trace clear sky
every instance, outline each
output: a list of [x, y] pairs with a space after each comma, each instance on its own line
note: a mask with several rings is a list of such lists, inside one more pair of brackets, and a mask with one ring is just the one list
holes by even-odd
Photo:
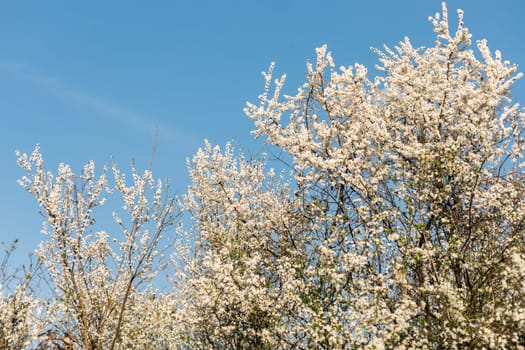
[[[405, 36], [410, 37], [414, 45], [431, 46], [435, 38], [427, 17], [440, 10], [440, 0], [368, 0], [312, 1], [308, 0], [138, 1], [3, 1], [0, 7], [0, 194], [0, 241], [21, 240], [19, 255], [32, 251], [40, 239], [41, 219], [36, 202], [15, 183], [22, 173], [16, 166], [15, 149], [30, 152], [38, 142], [49, 167], [55, 169], [59, 162], [70, 163], [76, 171], [91, 158], [101, 167], [113, 157], [124, 166], [134, 156], [140, 169], [148, 166], [153, 145], [157, 145], [153, 174], [159, 177], [171, 177], [175, 193], [183, 193], [188, 183], [185, 159], [193, 154], [206, 138], [216, 145], [234, 139], [238, 147], [253, 153], [260, 151], [260, 143], [253, 141], [250, 131], [254, 128], [242, 111], [246, 101], [256, 101], [263, 88], [262, 72], [273, 61], [277, 63], [276, 73], [288, 73], [287, 91], [293, 92], [304, 77], [306, 58], [314, 59], [314, 49], [326, 43], [332, 52], [337, 65], [350, 65], [357, 61], [371, 67], [378, 61], [369, 47], [393, 46]], [[457, 7], [465, 10], [465, 23], [476, 39], [487, 38], [491, 48], [501, 50], [505, 58], [525, 68], [525, 0], [457, 0], [447, 2], [453, 25]], [[517, 100], [525, 101], [525, 81], [521, 81], [513, 92]]]

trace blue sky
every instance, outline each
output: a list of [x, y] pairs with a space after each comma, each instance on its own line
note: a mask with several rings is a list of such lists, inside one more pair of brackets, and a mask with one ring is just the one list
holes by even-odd
[[[76, 171], [91, 158], [101, 167], [113, 157], [124, 167], [133, 156], [140, 168], [148, 167], [153, 144], [158, 145], [153, 169], [157, 177], [171, 177], [175, 193], [183, 193], [188, 183], [185, 159], [193, 154], [206, 138], [220, 146], [234, 138], [238, 147], [256, 154], [262, 146], [251, 137], [252, 124], [241, 112], [247, 101], [256, 101], [263, 88], [262, 72], [275, 60], [277, 73], [286, 72], [289, 78], [286, 91], [293, 92], [304, 77], [306, 59], [313, 58], [315, 48], [327, 43], [338, 65], [349, 65], [357, 61], [371, 67], [376, 63], [376, 56], [368, 48], [394, 45], [405, 36], [410, 37], [414, 45], [432, 46], [434, 37], [428, 16], [440, 10], [440, 1], [429, 0], [333, 1], [290, 0], [158, 1], [51, 1], [3, 1], [0, 10], [0, 170], [0, 241], [22, 240], [18, 255], [23, 256], [34, 249], [40, 239], [41, 220], [36, 202], [15, 183], [22, 173], [16, 166], [15, 149], [30, 152], [39, 142], [49, 168], [55, 169], [59, 162], [70, 163]], [[522, 0], [476, 1], [448, 1], [450, 16], [455, 21], [455, 9], [465, 10], [465, 22], [476, 39], [487, 38], [491, 49], [501, 49], [504, 57], [525, 67], [525, 48], [523, 19], [525, 4]], [[525, 82], [521, 81], [513, 92], [517, 100], [525, 100]]]

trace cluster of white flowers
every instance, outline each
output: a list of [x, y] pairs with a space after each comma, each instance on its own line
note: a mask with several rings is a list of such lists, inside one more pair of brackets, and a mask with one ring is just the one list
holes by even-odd
[[9, 247], [0, 242], [0, 349], [12, 350], [21, 349], [29, 346], [39, 335], [43, 329], [44, 323], [42, 322], [43, 308], [42, 302], [32, 294], [31, 284], [35, 268], [32, 264], [25, 266], [21, 269], [11, 267], [10, 260], [18, 242], [16, 239]]
[[43, 326], [39, 311], [41, 307], [39, 300], [28, 294], [28, 290], [24, 284], [16, 285], [14, 292], [4, 294], [2, 286], [0, 284], [0, 349], [12, 350], [21, 349], [29, 346], [34, 340], [38, 338]]
[[[113, 165], [113, 186], [107, 181], [106, 170], [100, 176], [96, 176], [93, 161], [86, 164], [82, 173], [78, 175], [72, 172], [69, 166], [60, 163], [56, 177], [44, 169], [44, 163], [38, 147], [31, 155], [19, 154], [19, 165], [28, 173], [19, 182], [37, 200], [47, 218], [42, 232], [47, 236], [36, 251], [46, 270], [53, 294], [45, 313], [45, 330], [47, 335], [39, 345], [49, 347], [72, 346], [81, 349], [114, 349], [129, 343], [132, 338], [136, 344], [140, 339], [144, 344], [144, 338], [162, 338], [159, 332], [155, 337], [144, 324], [159, 325], [153, 301], [143, 296], [151, 289], [151, 282], [164, 263], [159, 260], [159, 250], [163, 249], [163, 232], [173, 224], [175, 219], [174, 198], [164, 194], [162, 182], [153, 180], [151, 171], [147, 170], [141, 174], [132, 166], [132, 185], [127, 185], [125, 176], [121, 174], [117, 166]], [[105, 203], [108, 195], [121, 194], [123, 203], [122, 210], [124, 214], [113, 213], [114, 219], [122, 233], [112, 233], [113, 243], [109, 241], [110, 233], [95, 230], [94, 211]]]
[[[39, 202], [47, 218], [43, 232], [47, 236], [38, 251], [55, 292], [42, 313], [32, 312], [36, 305], [45, 305], [18, 288], [9, 296], [0, 296], [0, 343], [12, 348], [37, 346], [80, 349], [355, 349], [525, 348], [525, 112], [509, 98], [512, 85], [522, 75], [497, 51], [492, 53], [483, 39], [473, 46], [460, 10], [457, 31], [451, 34], [445, 4], [441, 13], [430, 18], [437, 36], [435, 46], [415, 49], [408, 38], [395, 47], [378, 50], [380, 75], [370, 80], [367, 69], [359, 64], [338, 69], [325, 45], [317, 50], [316, 63], [307, 63], [307, 79], [294, 96], [281, 95], [286, 76], [273, 81], [273, 64], [265, 75], [265, 89], [258, 104], [248, 104], [245, 112], [256, 124], [255, 134], [285, 154], [289, 172], [276, 173], [264, 159], [247, 159], [229, 144], [223, 149], [206, 143], [189, 162], [191, 185], [179, 204], [192, 218], [191, 226], [179, 226], [175, 240], [173, 290], [167, 294], [154, 291], [151, 280], [164, 265], [159, 261], [163, 232], [174, 223], [174, 201], [148, 170], [139, 174], [133, 166], [130, 186], [115, 165], [110, 178], [95, 175], [92, 161], [76, 176], [67, 165], [60, 165], [56, 176], [45, 171], [38, 147], [32, 155], [19, 154], [19, 164], [28, 174], [19, 181]], [[94, 211], [116, 192], [122, 194], [122, 210], [113, 214], [121, 233], [95, 230]], [[35, 334], [43, 330], [52, 335], [42, 341]]]

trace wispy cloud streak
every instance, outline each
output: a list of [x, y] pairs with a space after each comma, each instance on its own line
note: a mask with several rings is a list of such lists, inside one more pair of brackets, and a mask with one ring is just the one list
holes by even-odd
[[144, 131], [151, 135], [158, 132], [159, 141], [170, 143], [176, 142], [177, 144], [184, 143], [196, 144], [198, 140], [186, 132], [182, 132], [168, 124], [154, 120], [143, 115], [134, 112], [120, 105], [99, 96], [68, 86], [58, 79], [36, 72], [28, 65], [23, 63], [11, 61], [0, 61], [0, 71], [9, 74], [17, 79], [22, 80], [47, 91], [54, 95], [58, 98], [67, 102], [91, 109], [99, 115], [110, 118], [136, 130], [140, 131]]

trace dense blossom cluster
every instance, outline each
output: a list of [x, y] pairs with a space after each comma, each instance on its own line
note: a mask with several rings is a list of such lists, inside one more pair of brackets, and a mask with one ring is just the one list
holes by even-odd
[[[43, 325], [40, 316], [39, 310], [40, 306], [38, 300], [27, 293], [27, 285], [21, 284], [16, 286], [14, 291], [5, 295], [0, 291], [0, 349], [22, 349], [29, 346], [38, 336]], [[0, 285], [0, 289], [3, 289], [3, 285]]]
[[[392, 49], [378, 50], [380, 75], [371, 80], [364, 65], [337, 68], [327, 47], [318, 48], [316, 62], [307, 64], [307, 79], [294, 96], [281, 95], [285, 77], [272, 81], [273, 64], [264, 77], [267, 84], [258, 104], [248, 104], [245, 112], [256, 124], [255, 134], [282, 152], [289, 168], [281, 174], [269, 168], [266, 159], [247, 159], [229, 144], [223, 149], [206, 143], [189, 162], [191, 185], [180, 201], [181, 209], [192, 215], [192, 224], [177, 229], [172, 292], [155, 295], [150, 282], [158, 266], [158, 251], [164, 230], [174, 222], [173, 198], [165, 197], [161, 184], [154, 181], [150, 171], [140, 174], [133, 169], [133, 185], [127, 186], [125, 177], [114, 167], [111, 187], [105, 174], [97, 178], [90, 162], [78, 176], [63, 164], [55, 177], [44, 171], [38, 148], [31, 156], [19, 155], [19, 164], [29, 173], [20, 182], [39, 202], [47, 219], [43, 232], [48, 236], [38, 251], [55, 290], [54, 297], [45, 303], [31, 297], [22, 289], [1, 298], [0, 342], [30, 347], [45, 344], [61, 348], [88, 349], [146, 348], [165, 349], [392, 349], [525, 348], [525, 166], [524, 111], [509, 98], [512, 85], [521, 75], [498, 51], [492, 53], [482, 39], [474, 49], [460, 10], [457, 31], [451, 33], [445, 4], [441, 13], [430, 19], [438, 38], [432, 48], [414, 48], [408, 38]], [[114, 213], [121, 235], [94, 230], [93, 210], [112, 193], [121, 193], [127, 220]], [[34, 336], [46, 332], [61, 335], [59, 345]], [[20, 316], [20, 326], [8, 326], [14, 312]], [[46, 312], [33, 312], [39, 304]]]

